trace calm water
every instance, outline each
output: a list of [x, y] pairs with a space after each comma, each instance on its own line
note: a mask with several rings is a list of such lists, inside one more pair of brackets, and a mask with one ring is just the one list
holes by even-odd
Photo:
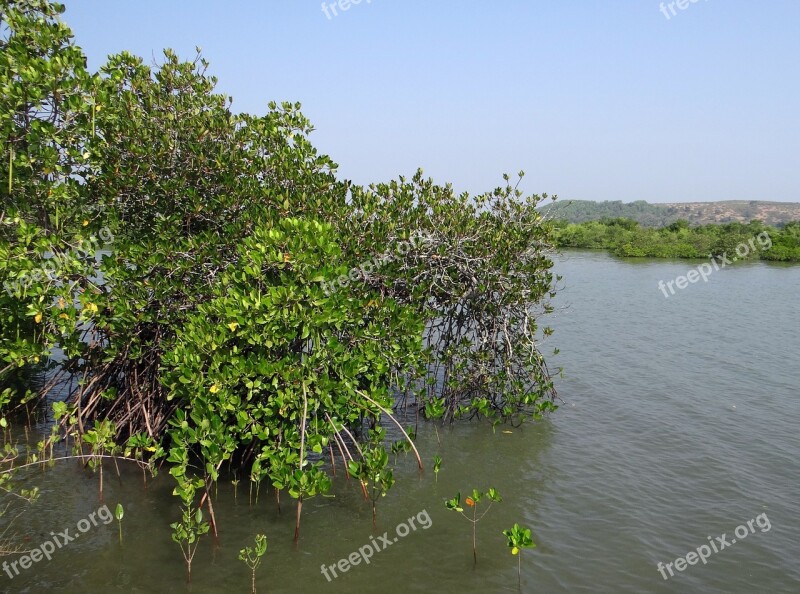
[[[574, 252], [561, 257], [556, 268], [564, 278], [552, 324], [557, 332], [546, 345], [562, 349], [552, 362], [566, 368], [559, 388], [563, 407], [547, 421], [506, 432], [479, 423], [440, 429], [441, 445], [432, 427], [421, 426], [418, 446], [427, 464], [435, 453], [445, 459], [437, 484], [431, 471], [420, 477], [412, 458], [401, 455], [396, 487], [379, 504], [378, 531], [372, 532], [370, 510], [352, 481], [337, 480], [334, 497], [306, 501], [299, 550], [292, 547], [293, 513], [285, 496], [283, 515], [278, 515], [272, 493], [263, 488], [258, 505], [248, 506], [248, 488], [220, 485], [215, 507], [221, 530], [221, 548], [204, 541], [195, 558], [194, 585], [187, 589], [179, 549], [170, 539], [169, 523], [177, 519], [178, 510], [167, 473], [144, 489], [139, 472], [124, 468], [121, 485], [108, 467], [106, 503], [125, 505], [124, 544], [119, 546], [116, 522], [87, 529], [79, 538], [11, 580], [0, 572], [0, 589], [17, 592], [249, 592], [249, 571], [236, 557], [257, 531], [267, 533], [270, 545], [258, 578], [259, 592], [517, 592], [517, 568], [500, 532], [516, 521], [530, 526], [539, 548], [523, 552], [523, 592], [593, 591], [616, 592], [800, 592], [800, 412], [799, 321], [800, 268], [750, 264], [720, 271], [666, 299], [656, 286], [688, 271], [696, 262], [619, 260], [600, 253]], [[96, 477], [66, 464], [44, 478], [37, 473], [29, 480], [44, 487], [42, 499], [17, 524], [32, 548], [65, 529], [77, 534], [76, 525], [99, 508]], [[477, 569], [472, 566], [470, 524], [442, 506], [445, 498], [472, 488], [496, 487], [505, 498], [479, 523]], [[730, 543], [735, 527], [764, 513], [771, 529], [755, 532], [666, 581], [657, 570], [657, 562], [669, 563], [724, 533]], [[419, 515], [418, 529], [328, 583], [319, 566], [335, 564], [386, 531], [393, 540], [398, 524]]]

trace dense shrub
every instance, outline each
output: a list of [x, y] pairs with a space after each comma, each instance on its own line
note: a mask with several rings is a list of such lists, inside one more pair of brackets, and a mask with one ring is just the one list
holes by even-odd
[[[428, 418], [489, 417], [498, 422], [536, 418], [555, 408], [552, 379], [538, 344], [551, 331], [537, 324], [553, 293], [550, 230], [535, 207], [544, 196], [525, 197], [511, 183], [481, 196], [460, 195], [421, 176], [362, 188], [335, 178], [335, 164], [310, 144], [311, 125], [295, 103], [271, 104], [265, 116], [233, 113], [229, 98], [219, 94], [201, 55], [184, 62], [167, 49], [161, 65], [151, 67], [126, 52], [110, 57], [98, 73], [87, 72], [84, 56], [59, 18], [62, 7], [43, 0], [1, 0], [0, 5], [0, 133], [5, 151], [0, 170], [4, 180], [0, 217], [0, 281], [10, 289], [0, 294], [0, 382], [7, 382], [12, 370], [47, 361], [52, 368], [36, 397], [39, 403], [67, 394], [53, 409], [61, 431], [102, 470], [101, 455], [125, 453], [139, 459], [167, 460], [184, 508], [173, 534], [190, 565], [197, 538], [209, 528], [200, 511], [224, 463], [259, 484], [264, 478], [296, 499], [298, 529], [303, 500], [330, 487], [321, 456], [338, 457], [375, 497], [393, 484], [379, 422], [389, 420], [397, 397], [417, 400]], [[15, 405], [2, 384], [2, 415]]]

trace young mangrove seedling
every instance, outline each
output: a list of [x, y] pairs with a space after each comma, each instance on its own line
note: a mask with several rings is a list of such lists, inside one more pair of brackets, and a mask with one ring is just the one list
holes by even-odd
[[[502, 498], [494, 488], [489, 488], [485, 494], [473, 489], [471, 496], [467, 496], [464, 501], [465, 505], [472, 508], [472, 518], [465, 514], [461, 502], [461, 493], [459, 492], [455, 498], [445, 501], [447, 509], [458, 512], [464, 517], [472, 523], [472, 531], [473, 555], [474, 563], [477, 563], [477, 541], [476, 532], [477, 524], [488, 512], [494, 502], [501, 502]], [[477, 509], [479, 504], [483, 497], [489, 498], [489, 504], [480, 516], [477, 515]]]
[[362, 449], [362, 458], [359, 462], [352, 460], [348, 462], [347, 470], [350, 475], [360, 481], [366, 490], [372, 505], [372, 512], [373, 528], [376, 528], [376, 511], [377, 501], [386, 495], [395, 482], [392, 469], [388, 467], [388, 455], [381, 443], [386, 430], [380, 427], [370, 431], [370, 443]]
[[181, 520], [169, 525], [172, 529], [172, 540], [179, 545], [185, 561], [187, 570], [187, 581], [191, 584], [192, 576], [192, 562], [198, 547], [200, 537], [209, 532], [210, 524], [204, 520], [203, 513], [199, 506], [195, 506], [194, 501], [197, 490], [203, 487], [205, 483], [204, 479], [189, 477], [186, 472], [186, 463], [188, 454], [183, 450], [173, 448], [170, 455], [176, 460], [180, 459], [183, 463], [172, 468], [170, 472], [177, 480], [178, 484], [173, 491], [182, 501], [181, 509], [182, 513]]
[[124, 516], [124, 509], [122, 504], [118, 503], [115, 510], [115, 517], [118, 522], [119, 530], [119, 534], [120, 546], [122, 543], [122, 531], [121, 522]]
[[536, 546], [531, 537], [531, 529], [523, 528], [516, 522], [511, 530], [504, 530], [503, 533], [507, 538], [507, 545], [511, 550], [512, 555], [518, 555], [518, 585], [521, 589], [521, 558], [520, 549], [525, 548], [535, 548]]
[[399, 453], [403, 452], [407, 453], [410, 449], [409, 442], [402, 440], [391, 443], [391, 451], [394, 455], [394, 462], [396, 466], [398, 454]]
[[435, 455], [433, 459], [433, 470], [435, 477], [435, 482], [438, 483], [438, 474], [441, 468], [442, 459], [439, 455]]
[[[301, 435], [298, 468], [289, 475], [289, 480], [287, 485], [290, 496], [297, 500], [294, 542], [296, 547], [299, 541], [301, 516], [303, 501], [313, 497], [318, 494], [323, 494], [329, 492], [331, 485], [331, 481], [326, 472], [321, 469], [322, 461], [310, 464], [306, 458], [305, 450], [306, 432], [306, 420], [308, 416], [308, 401], [305, 382], [303, 384], [303, 413], [300, 430]], [[322, 453], [321, 444], [310, 447], [316, 453]], [[276, 489], [280, 489], [283, 485], [275, 483]], [[318, 445], [319, 451], [314, 450]]]
[[233, 479], [232, 478], [231, 483], [234, 489], [235, 503], [238, 503], [238, 486], [240, 481], [237, 479]]
[[404, 453], [407, 455], [412, 448], [413, 442], [416, 438], [414, 428], [410, 427], [405, 430], [405, 435], [406, 439], [401, 439], [391, 443], [391, 452], [395, 455], [394, 461], [396, 466], [398, 453]]
[[96, 420], [94, 424], [94, 428], [86, 431], [82, 437], [82, 441], [91, 447], [91, 455], [89, 458], [89, 465], [94, 470], [99, 469], [99, 492], [100, 500], [103, 501], [103, 458], [116, 456], [121, 449], [113, 440], [116, 430], [116, 426], [111, 421], [105, 420], [101, 422]]
[[[436, 421], [443, 418], [446, 411], [445, 404], [445, 397], [428, 401], [425, 405], [424, 408], [425, 417], [432, 421]], [[438, 432], [437, 423], [433, 422], [433, 426], [437, 437], [437, 443], [442, 443]]]
[[259, 566], [267, 548], [267, 537], [263, 534], [258, 534], [255, 538], [255, 547], [246, 547], [239, 552], [239, 559], [245, 563], [251, 570], [252, 582], [251, 580], [252, 594], [256, 594], [256, 580], [255, 582], [256, 571]]

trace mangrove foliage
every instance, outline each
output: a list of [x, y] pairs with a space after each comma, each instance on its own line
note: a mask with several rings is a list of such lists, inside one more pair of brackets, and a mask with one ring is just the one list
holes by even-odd
[[[417, 174], [362, 187], [336, 177], [336, 164], [311, 145], [312, 126], [297, 103], [271, 103], [262, 115], [235, 112], [230, 98], [215, 91], [216, 81], [200, 53], [185, 61], [168, 49], [157, 66], [126, 52], [113, 55], [94, 73], [61, 16], [64, 7], [46, 0], [0, 1], [0, 179], [0, 413], [4, 429], [22, 414], [35, 414], [53, 433], [39, 448], [43, 458], [56, 444], [101, 472], [110, 459], [127, 459], [151, 471], [164, 465], [175, 480], [175, 495], [182, 508], [171, 527], [190, 571], [199, 538], [219, 532], [212, 505], [217, 481], [247, 478], [255, 488], [272, 487], [278, 507], [285, 492], [295, 504], [297, 540], [304, 500], [328, 492], [337, 466], [355, 477], [372, 509], [394, 482], [388, 451], [413, 450], [422, 469], [411, 430], [395, 418], [398, 407], [413, 407], [420, 419], [447, 420], [479, 418], [498, 423], [537, 419], [556, 408], [553, 382], [539, 343], [551, 332], [538, 324], [554, 293], [551, 231], [536, 207], [547, 195], [524, 195], [516, 178], [480, 196], [464, 195]], [[10, 491], [21, 448], [10, 442], [0, 485]], [[383, 425], [396, 425], [403, 445], [389, 445]], [[35, 389], [14, 380], [24, 372], [41, 378]], [[245, 555], [254, 573], [257, 558]]]

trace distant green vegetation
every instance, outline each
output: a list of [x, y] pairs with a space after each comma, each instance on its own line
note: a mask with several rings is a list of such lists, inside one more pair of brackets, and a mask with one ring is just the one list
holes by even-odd
[[544, 206], [539, 210], [548, 218], [554, 220], [562, 220], [572, 223], [580, 223], [608, 218], [624, 218], [633, 220], [645, 227], [664, 227], [683, 219], [694, 225], [721, 224], [736, 222], [746, 223], [753, 220], [760, 220], [766, 224], [780, 227], [792, 221], [800, 219], [800, 203], [774, 202], [758, 200], [746, 201], [699, 202], [666, 204], [651, 204], [642, 200], [626, 203], [619, 201], [609, 201], [599, 202], [584, 200], [569, 200], [557, 202]]
[[737, 246], [746, 245], [751, 248], [743, 258], [775, 261], [800, 262], [800, 222], [789, 223], [780, 229], [755, 221], [748, 224], [736, 223], [716, 224], [694, 227], [689, 226], [688, 222], [681, 220], [660, 229], [643, 227], [633, 220], [622, 218], [607, 219], [576, 224], [555, 220], [556, 236], [556, 246], [564, 248], [605, 249], [620, 257], [704, 258], [735, 254]]
[[642, 200], [626, 203], [619, 201], [610, 201], [598, 202], [586, 200], [570, 200], [568, 201], [558, 201], [543, 207], [542, 211], [549, 217], [574, 223], [580, 223], [599, 220], [605, 218], [624, 218], [633, 220], [644, 226], [662, 227], [673, 222], [680, 216], [663, 205], [650, 204]]

